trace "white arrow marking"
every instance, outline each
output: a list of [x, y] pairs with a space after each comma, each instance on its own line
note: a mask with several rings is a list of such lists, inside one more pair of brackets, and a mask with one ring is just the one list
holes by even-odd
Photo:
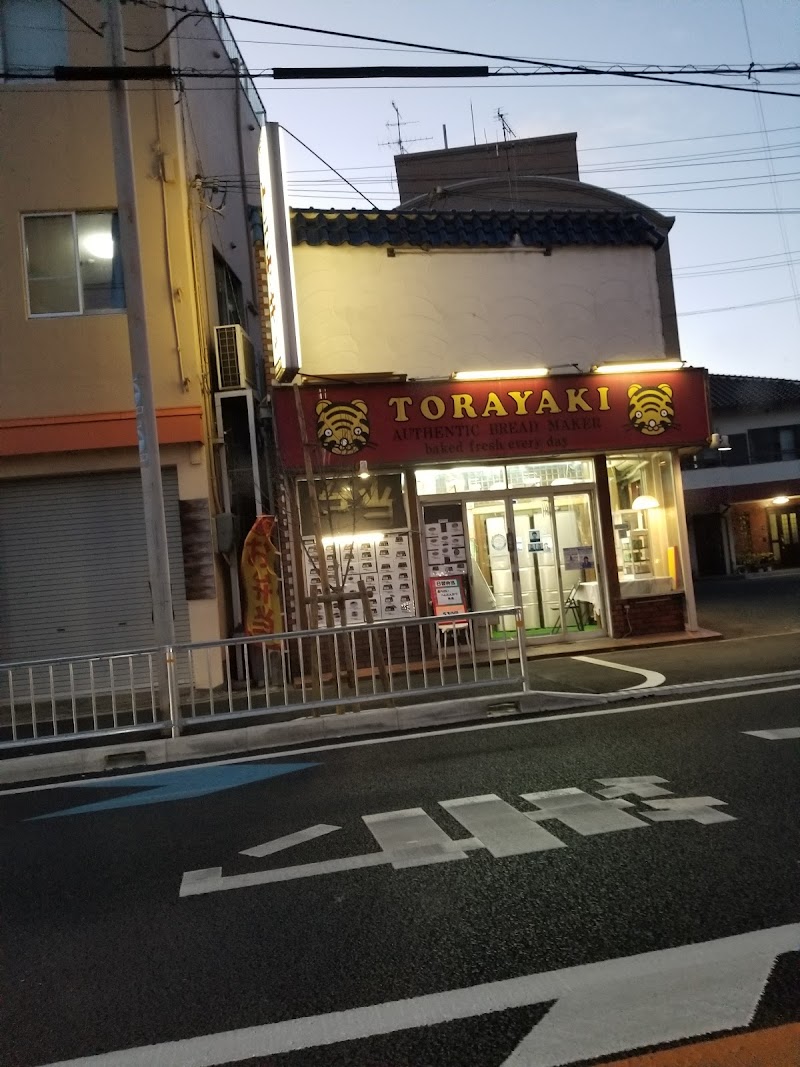
[[[173, 1067], [177, 1064], [190, 1064], [194, 1067], [218, 1067], [235, 1062], [402, 1031], [564, 998], [575, 1005], [567, 1022], [570, 1030], [580, 1024], [577, 1013], [583, 1006], [596, 1018], [597, 995], [605, 994], [606, 1029], [622, 1025], [631, 995], [641, 1010], [641, 1001], [636, 994], [637, 983], [662, 982], [658, 994], [683, 982], [697, 1000], [683, 1030], [676, 1022], [670, 1027], [671, 1041], [697, 1036], [697, 1025], [706, 1033], [720, 1026], [743, 1025], [729, 1020], [751, 1014], [776, 955], [800, 949], [800, 923], [700, 943], [374, 1005], [364, 1006], [330, 1013], [62, 1061], [46, 1067]], [[658, 1034], [648, 1034], [641, 1013], [635, 1026], [624, 1024], [644, 1045], [659, 1042], [664, 1020], [658, 1018]], [[709, 974], [713, 968], [719, 987], [709, 991]], [[742, 981], [746, 986], [746, 996], [737, 990]], [[748, 967], [757, 972], [751, 983]]]
[[769, 740], [776, 740], [800, 738], [800, 727], [792, 727], [788, 728], [750, 731], [744, 731], [745, 734]]
[[557, 1001], [541, 1022], [533, 1028], [502, 1067], [557, 1067], [580, 1060], [625, 1052], [745, 1026], [750, 1024], [774, 963], [774, 953], [768, 951], [763, 954], [693, 963], [687, 967], [666, 965], [661, 971], [566, 995]]
[[317, 824], [305, 829], [241, 851], [240, 855], [245, 855], [256, 858], [262, 858], [280, 851], [341, 829], [337, 826], [324, 824]]

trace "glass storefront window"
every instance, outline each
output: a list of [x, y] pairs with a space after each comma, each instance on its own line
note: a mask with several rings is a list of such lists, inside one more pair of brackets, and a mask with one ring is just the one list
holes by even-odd
[[[400, 473], [375, 475], [363, 480], [354, 475], [345, 477], [334, 476], [315, 481], [323, 537], [342, 538], [372, 531], [384, 531], [407, 528], [408, 524], [406, 516], [402, 477]], [[297, 485], [301, 531], [304, 536], [313, 536], [314, 530], [308, 482], [299, 479]]]
[[491, 466], [457, 467], [442, 469], [424, 468], [416, 472], [417, 491], [419, 495], [441, 495], [453, 493], [478, 492], [506, 489], [506, 473], [503, 465]]
[[442, 495], [452, 493], [479, 492], [512, 489], [554, 487], [594, 481], [593, 463], [586, 458], [535, 463], [516, 464], [505, 467], [501, 465], [491, 466], [457, 467], [441, 469], [423, 468], [415, 472], [418, 495]]
[[679, 528], [671, 454], [667, 452], [649, 452], [607, 457], [608, 472], [618, 569], [623, 597], [664, 594], [683, 590], [683, 582], [680, 555]]
[[556, 487], [576, 483], [594, 482], [593, 463], [587, 459], [575, 459], [535, 463], [520, 464], [507, 467], [508, 486], [513, 489], [522, 488], [552, 486]]

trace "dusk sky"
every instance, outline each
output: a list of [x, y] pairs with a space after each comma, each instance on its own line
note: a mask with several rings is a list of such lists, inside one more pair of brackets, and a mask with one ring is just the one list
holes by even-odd
[[[621, 78], [568, 76], [544, 78], [506, 77], [460, 81], [282, 82], [256, 77], [269, 116], [296, 134], [380, 207], [396, 206], [392, 147], [383, 145], [397, 134], [387, 127], [395, 100], [407, 125], [402, 128], [409, 152], [442, 148], [442, 124], [446, 124], [450, 147], [472, 143], [471, 102], [478, 141], [502, 138], [496, 112], [500, 107], [517, 138], [576, 130], [582, 179], [630, 195], [677, 219], [670, 236], [683, 356], [688, 362], [718, 372], [800, 378], [800, 99], [695, 87], [648, 84]], [[746, 67], [752, 59], [768, 65], [799, 60], [800, 10], [794, 0], [592, 0], [412, 0], [391, 4], [383, 0], [296, 0], [291, 5], [252, 0], [222, 0], [226, 13], [326, 29], [520, 57], [604, 66], [616, 64], [725, 64]], [[482, 63], [481, 59], [450, 57], [235, 21], [230, 23], [252, 73], [280, 66]], [[291, 206], [368, 208], [368, 204], [295, 142], [286, 138]], [[800, 94], [800, 73], [760, 75], [760, 87]], [[746, 78], [685, 74], [686, 78], [742, 86]], [[487, 60], [490, 70], [507, 69], [498, 61]]]

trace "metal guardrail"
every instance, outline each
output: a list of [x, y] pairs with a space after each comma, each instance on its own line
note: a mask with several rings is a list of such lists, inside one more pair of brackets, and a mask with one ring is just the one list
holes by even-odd
[[433, 618], [400, 619], [357, 626], [321, 629], [94, 655], [0, 664], [0, 750], [103, 736], [148, 732], [180, 734], [187, 728], [202, 729], [255, 718], [290, 719], [311, 713], [432, 700], [499, 687], [522, 692], [528, 687], [522, 613], [520, 608], [504, 608], [502, 614], [492, 611]]

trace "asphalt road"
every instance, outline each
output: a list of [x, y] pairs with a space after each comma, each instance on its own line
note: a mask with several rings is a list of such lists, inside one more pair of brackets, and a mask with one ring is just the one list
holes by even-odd
[[[0, 1029], [0, 1062], [6, 1067], [38, 1067], [60, 1062], [111, 1067], [253, 1064], [274, 1067], [467, 1067], [530, 1067], [617, 1062], [627, 1051], [647, 1050], [628, 1065], [800, 1064], [800, 686], [790, 684], [774, 690], [626, 706], [523, 722], [517, 720], [270, 755], [249, 760], [0, 794], [3, 1025]], [[690, 1059], [685, 1042], [702, 1039], [710, 1059]], [[796, 735], [771, 740], [745, 732], [793, 728]], [[646, 782], [601, 782], [634, 776]]]
[[656, 647], [628, 649], [590, 655], [599, 662], [591, 663], [577, 657], [530, 656], [529, 675], [535, 689], [593, 693], [606, 693], [641, 683], [647, 676], [621, 672], [619, 667], [630, 667], [663, 675], [663, 682], [650, 678], [650, 684], [675, 684], [733, 678], [800, 669], [800, 574], [775, 572], [762, 577], [743, 580], [723, 579], [700, 581], [695, 585], [699, 622], [702, 627], [722, 634], [722, 639]]

